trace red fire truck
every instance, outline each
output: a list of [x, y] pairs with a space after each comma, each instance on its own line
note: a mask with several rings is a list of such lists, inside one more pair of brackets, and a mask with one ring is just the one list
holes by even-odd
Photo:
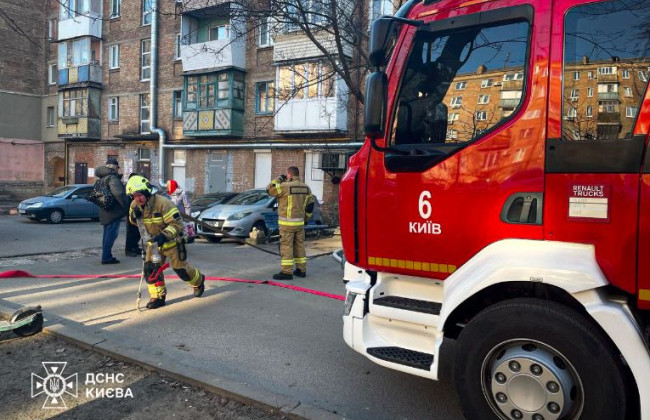
[[[368, 51], [374, 70], [367, 78], [365, 128], [368, 141], [351, 159], [340, 186], [340, 219], [345, 259], [344, 278], [347, 290], [344, 318], [344, 338], [348, 345], [382, 366], [437, 380], [442, 364], [452, 363], [453, 379], [466, 417], [472, 419], [650, 419], [650, 164], [650, 93], [646, 90], [650, 69], [650, 0], [410, 0], [394, 15], [373, 22]], [[454, 341], [454, 360], [443, 360], [442, 345]]]

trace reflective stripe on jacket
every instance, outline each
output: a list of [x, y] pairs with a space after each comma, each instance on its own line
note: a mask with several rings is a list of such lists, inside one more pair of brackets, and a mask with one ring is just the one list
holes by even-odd
[[[183, 230], [183, 224], [178, 208], [168, 199], [158, 195], [152, 195], [142, 209], [144, 226], [148, 233], [153, 237], [161, 233], [170, 241], [175, 240]], [[138, 205], [134, 199], [129, 209], [129, 222], [137, 227], [137, 222], [134, 215], [134, 210]]]
[[313, 210], [313, 203], [314, 199], [309, 186], [302, 182], [297, 177], [289, 181], [282, 182], [279, 178], [275, 178], [267, 187], [267, 192], [278, 199], [278, 223], [282, 226], [302, 226], [308, 221], [312, 214]]

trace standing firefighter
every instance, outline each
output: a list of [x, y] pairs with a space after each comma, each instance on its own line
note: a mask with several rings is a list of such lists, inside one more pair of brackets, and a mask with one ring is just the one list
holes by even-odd
[[[280, 235], [281, 265], [281, 272], [273, 275], [275, 280], [290, 280], [295, 275], [302, 277], [306, 277], [306, 265], [307, 261], [304, 244], [305, 233], [304, 226], [311, 216], [314, 208], [314, 199], [309, 187], [299, 179], [299, 169], [293, 166], [287, 169], [286, 173], [272, 181], [267, 187], [269, 194], [278, 198], [278, 219]], [[297, 268], [293, 271], [294, 263]]]
[[182, 236], [183, 224], [177, 207], [167, 198], [157, 195], [152, 195], [152, 186], [146, 178], [136, 175], [128, 180], [126, 192], [134, 198], [129, 210], [129, 223], [136, 225], [141, 222], [150, 238], [146, 253], [144, 274], [148, 285], [150, 300], [146, 306], [149, 309], [154, 309], [165, 305], [166, 289], [163, 274], [155, 275], [157, 264], [152, 261], [152, 247], [157, 246], [162, 259], [161, 266], [168, 257], [172, 267], [180, 279], [189, 283], [194, 289], [194, 296], [199, 297], [203, 294], [205, 277], [192, 265], [186, 262], [186, 252]]

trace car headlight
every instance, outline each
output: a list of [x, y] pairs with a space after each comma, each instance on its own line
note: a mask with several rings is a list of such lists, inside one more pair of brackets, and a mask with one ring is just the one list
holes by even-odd
[[27, 208], [39, 208], [43, 206], [43, 202], [37, 202], [28, 205]]
[[232, 221], [240, 220], [252, 214], [252, 211], [243, 211], [233, 214], [227, 218], [227, 220]]
[[190, 213], [190, 216], [194, 218], [198, 217], [198, 215], [202, 212], [198, 211], [194, 211]]

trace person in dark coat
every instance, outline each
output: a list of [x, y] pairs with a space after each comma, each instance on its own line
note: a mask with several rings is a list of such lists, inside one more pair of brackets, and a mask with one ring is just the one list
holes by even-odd
[[[141, 237], [138, 227], [132, 224], [127, 221], [126, 226], [126, 236], [125, 251], [125, 255], [134, 257], [141, 256], [142, 250], [139, 246], [139, 244]], [[132, 177], [140, 174], [134, 172], [129, 175], [129, 179]], [[131, 197], [127, 196], [128, 200], [128, 204], [130, 205], [132, 200]]]
[[106, 161], [106, 166], [102, 166], [96, 169], [95, 174], [96, 178], [101, 178], [109, 187], [111, 192], [115, 199], [116, 203], [110, 210], [106, 210], [99, 208], [100, 223], [103, 227], [102, 253], [101, 264], [116, 264], [120, 262], [112, 255], [112, 248], [119, 233], [119, 229], [121, 220], [128, 210], [128, 206], [125, 188], [120, 179], [118, 172], [119, 165], [116, 159], [111, 157]]

